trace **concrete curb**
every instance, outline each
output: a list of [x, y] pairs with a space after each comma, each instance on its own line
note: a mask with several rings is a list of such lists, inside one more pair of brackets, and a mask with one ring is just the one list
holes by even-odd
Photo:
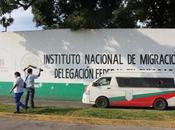
[[83, 117], [65, 116], [49, 115], [31, 114], [16, 114], [4, 112], [0, 112], [0, 117], [15, 118], [15, 119], [30, 120], [46, 121], [51, 122], [53, 121], [56, 122], [70, 123], [77, 124], [83, 124], [100, 125], [113, 125], [132, 126], [139, 126], [158, 127], [171, 128], [175, 128], [175, 121], [157, 121], [139, 120], [127, 120], [111, 119], [95, 118]]

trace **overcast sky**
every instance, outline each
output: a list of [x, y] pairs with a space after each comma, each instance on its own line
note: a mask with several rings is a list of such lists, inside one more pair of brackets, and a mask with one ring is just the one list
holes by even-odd
[[[26, 11], [25, 11], [21, 8], [17, 10], [14, 10], [11, 15], [14, 19], [14, 23], [9, 27], [8, 26], [8, 31], [22, 31], [37, 30], [41, 30], [41, 28], [37, 28], [35, 25], [35, 23], [33, 23], [33, 16], [31, 12], [31, 8], [30, 8]], [[0, 26], [0, 31], [3, 31], [4, 29], [1, 24]]]

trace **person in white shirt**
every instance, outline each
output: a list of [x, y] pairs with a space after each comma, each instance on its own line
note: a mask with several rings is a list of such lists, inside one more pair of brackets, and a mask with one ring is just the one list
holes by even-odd
[[32, 67], [29, 65], [28, 67], [23, 70], [26, 71], [27, 69], [27, 73], [25, 81], [26, 85], [26, 89], [27, 91], [25, 103], [26, 108], [28, 108], [28, 104], [29, 98], [30, 96], [31, 103], [31, 107], [34, 108], [35, 107], [34, 102], [34, 98], [35, 92], [34, 83], [35, 79], [36, 79], [40, 76], [42, 69], [39, 69], [39, 73], [36, 75], [37, 74], [33, 74], [33, 70], [29, 67]]
[[10, 91], [11, 94], [13, 90], [14, 94], [14, 99], [16, 106], [16, 111], [13, 113], [20, 113], [20, 107], [24, 108], [25, 109], [26, 108], [24, 104], [20, 102], [21, 98], [23, 94], [24, 82], [22, 78], [21, 77], [20, 73], [19, 72], [15, 72], [14, 75], [15, 75], [15, 79], [12, 89]]

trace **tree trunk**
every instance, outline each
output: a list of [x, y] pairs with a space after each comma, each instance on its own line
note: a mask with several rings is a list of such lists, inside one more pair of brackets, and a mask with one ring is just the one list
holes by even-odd
[[5, 27], [5, 32], [7, 32], [7, 27]]

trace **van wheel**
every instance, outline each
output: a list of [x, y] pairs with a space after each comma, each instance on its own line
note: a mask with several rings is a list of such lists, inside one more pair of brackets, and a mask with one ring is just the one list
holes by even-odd
[[157, 99], [156, 99], [153, 104], [154, 109], [159, 110], [165, 110], [167, 108], [167, 104], [166, 100], [165, 100], [161, 98]]
[[98, 97], [96, 100], [95, 104], [97, 108], [107, 108], [109, 106], [109, 102], [107, 98], [105, 97]]

